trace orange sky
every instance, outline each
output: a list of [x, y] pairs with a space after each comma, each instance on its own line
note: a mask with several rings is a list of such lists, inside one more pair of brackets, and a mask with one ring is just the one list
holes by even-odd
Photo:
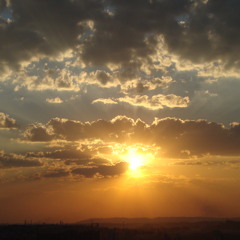
[[[134, 170], [128, 169], [125, 173], [118, 176], [107, 176], [103, 178], [97, 175], [92, 178], [84, 178], [73, 175], [66, 177], [51, 177], [31, 180], [18, 178], [18, 181], [1, 184], [1, 211], [0, 222], [18, 222], [22, 223], [25, 219], [35, 222], [57, 222], [61, 220], [68, 222], [76, 222], [83, 219], [102, 217], [147, 217], [172, 216], [235, 217], [239, 215], [239, 206], [240, 192], [237, 186], [240, 180], [235, 167], [225, 163], [224, 166], [218, 165], [221, 160], [212, 158], [212, 162], [216, 161], [217, 163], [209, 164], [209, 158], [200, 160], [207, 163], [203, 165], [186, 165], [178, 164], [178, 160], [155, 159], [150, 163]], [[22, 174], [15, 172], [15, 177]], [[226, 157], [225, 162], [230, 161]]]
[[42, 0], [0, 0], [0, 223], [22, 223], [26, 220], [36, 222], [76, 222], [85, 218], [122, 217], [166, 217], [177, 216], [232, 217], [240, 216], [239, 170], [240, 166], [240, 100], [239, 96], [240, 82], [239, 64], [240, 28], [239, 1], [196, 0]]

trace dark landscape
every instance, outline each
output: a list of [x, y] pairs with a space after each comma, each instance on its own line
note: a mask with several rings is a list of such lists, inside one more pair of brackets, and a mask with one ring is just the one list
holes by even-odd
[[209, 240], [236, 240], [240, 239], [240, 219], [223, 219], [201, 218], [167, 218], [145, 219], [134, 219], [119, 218], [115, 219], [94, 219], [76, 224], [65, 224], [61, 222], [58, 224], [18, 224], [14, 225], [2, 224], [0, 227], [0, 240], [20, 239], [43, 240], [56, 240], [54, 239], [63, 240], [67, 239], [72, 240], [150, 240], [196, 240], [200, 239]]

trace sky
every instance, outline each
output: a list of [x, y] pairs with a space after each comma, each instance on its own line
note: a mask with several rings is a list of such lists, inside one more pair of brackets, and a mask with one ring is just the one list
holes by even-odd
[[26, 220], [36, 223], [73, 222], [91, 218], [130, 217], [240, 217], [240, 100], [239, 96], [240, 82], [240, 16], [239, 12], [240, 2], [236, 0], [38, 0], [0, 0], [0, 223], [22, 223]]

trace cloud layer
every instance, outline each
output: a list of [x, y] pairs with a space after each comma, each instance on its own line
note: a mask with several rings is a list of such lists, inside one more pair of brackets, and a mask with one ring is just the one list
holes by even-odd
[[14, 154], [6, 154], [2, 152], [0, 152], [0, 169], [3, 168], [11, 168], [28, 167], [38, 167], [42, 166], [42, 163], [37, 159], [30, 158], [26, 158], [25, 156]]
[[48, 142], [60, 139], [68, 141], [82, 141], [88, 139], [99, 139], [105, 142], [110, 142], [134, 144], [139, 143], [157, 146], [161, 147], [162, 154], [167, 157], [184, 157], [209, 155], [223, 155], [234, 156], [240, 154], [239, 146], [240, 138], [239, 123], [234, 123], [228, 128], [221, 124], [202, 120], [184, 120], [173, 118], [155, 119], [151, 126], [140, 120], [134, 121], [133, 119], [122, 116], [119, 116], [109, 121], [103, 120], [99, 120], [91, 122], [83, 122], [57, 118], [52, 119], [45, 125], [36, 126], [32, 125], [25, 130], [24, 135], [26, 140], [35, 142], [42, 141]]
[[[124, 68], [128, 66], [133, 66], [134, 71], [126, 74], [132, 74], [141, 67], [140, 59], [151, 61], [150, 57], [158, 43], [158, 36], [163, 36], [169, 50], [183, 58], [196, 62], [220, 60], [228, 67], [239, 67], [239, 57], [236, 53], [239, 48], [239, 15], [237, 10], [240, 4], [236, 1], [224, 1], [210, 0], [206, 1], [176, 0], [171, 1], [165, 0], [155, 0], [151, 1], [145, 0], [124, 1], [112, 0], [103, 1], [87, 0], [74, 0], [49, 1], [25, 0], [21, 1], [13, 0], [9, 1], [1, 1], [1, 11], [8, 11], [8, 16], [2, 15], [0, 29], [1, 34], [0, 43], [0, 49], [1, 67], [10, 66], [16, 69], [21, 62], [32, 59], [34, 57], [53, 56], [72, 48], [81, 58], [84, 63], [98, 66], [112, 64], [119, 64]], [[108, 76], [99, 73], [97, 77], [103, 83], [108, 81]]]
[[125, 162], [121, 162], [111, 166], [104, 165], [96, 167], [88, 168], [77, 168], [72, 171], [73, 174], [76, 174], [81, 175], [87, 178], [91, 178], [97, 175], [103, 176], [106, 177], [111, 177], [120, 175], [126, 172], [128, 168], [128, 164]]

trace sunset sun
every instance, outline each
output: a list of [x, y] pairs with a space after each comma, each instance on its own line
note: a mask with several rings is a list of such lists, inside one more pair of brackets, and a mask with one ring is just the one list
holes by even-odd
[[130, 149], [132, 150], [129, 150], [128, 155], [127, 153], [126, 160], [127, 160], [129, 164], [129, 168], [132, 170], [136, 170], [143, 165], [144, 165], [145, 160], [145, 156], [139, 153], [134, 149]]
[[126, 153], [121, 156], [122, 160], [123, 160], [128, 163], [129, 167], [128, 168], [128, 173], [130, 176], [137, 177], [141, 177], [145, 176], [145, 168], [151, 164], [153, 162], [154, 158], [154, 154], [146, 149], [147, 148], [133, 146], [129, 146], [127, 149]]

